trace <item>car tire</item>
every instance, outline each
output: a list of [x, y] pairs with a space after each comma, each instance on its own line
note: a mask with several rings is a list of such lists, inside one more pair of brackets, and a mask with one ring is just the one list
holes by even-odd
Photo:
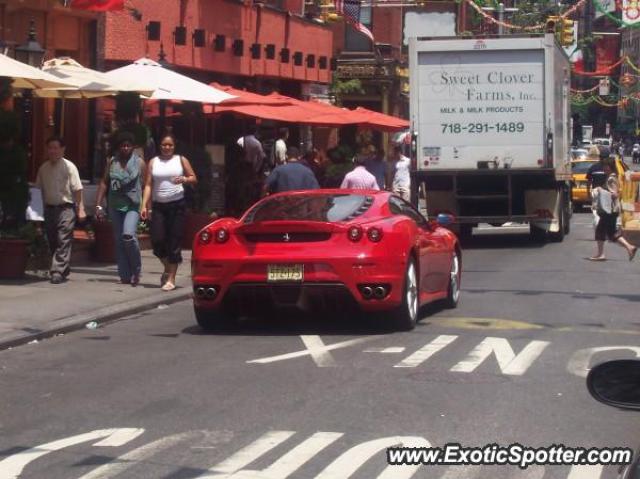
[[194, 312], [197, 324], [205, 331], [210, 332], [223, 331], [230, 328], [234, 323], [233, 318], [219, 311], [212, 311], [194, 307]]
[[417, 269], [413, 257], [408, 262], [405, 274], [402, 298], [402, 304], [395, 310], [393, 315], [396, 328], [402, 331], [409, 331], [414, 329], [417, 323], [419, 311], [419, 285]]
[[456, 308], [458, 304], [460, 295], [461, 273], [461, 266], [460, 259], [456, 251], [454, 253], [452, 259], [447, 293], [447, 297], [445, 301], [445, 306], [450, 309]]

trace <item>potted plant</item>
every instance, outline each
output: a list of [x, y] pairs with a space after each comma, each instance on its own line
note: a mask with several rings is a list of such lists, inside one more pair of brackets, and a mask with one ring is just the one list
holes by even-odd
[[[19, 278], [24, 275], [29, 257], [29, 236], [25, 215], [29, 200], [29, 192], [27, 180], [27, 154], [20, 144], [20, 116], [13, 112], [0, 106], [0, 172], [0, 234], [0, 278]], [[0, 78], [0, 105], [6, 105], [11, 95], [11, 84], [9, 79]]]

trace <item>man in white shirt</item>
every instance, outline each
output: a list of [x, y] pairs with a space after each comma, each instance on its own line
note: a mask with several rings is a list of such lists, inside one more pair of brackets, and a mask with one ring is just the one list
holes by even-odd
[[410, 170], [411, 164], [410, 159], [402, 154], [402, 147], [396, 144], [393, 148], [392, 158], [389, 167], [389, 173], [390, 181], [387, 183], [391, 185], [392, 192], [407, 201], [410, 201], [411, 182], [410, 175]]
[[56, 284], [62, 283], [70, 273], [71, 250], [76, 216], [74, 209], [74, 203], [78, 211], [78, 218], [82, 223], [86, 218], [83, 199], [83, 188], [77, 168], [73, 163], [64, 158], [65, 146], [64, 141], [57, 137], [52, 137], [46, 141], [48, 161], [41, 165], [37, 174], [36, 185], [42, 192], [43, 202], [45, 206], [44, 214], [46, 234], [52, 255], [50, 274], [51, 283]]
[[378, 190], [380, 189], [375, 178], [365, 167], [366, 157], [358, 156], [354, 161], [356, 165], [355, 169], [345, 175], [344, 179], [341, 185], [341, 189], [369, 189]]

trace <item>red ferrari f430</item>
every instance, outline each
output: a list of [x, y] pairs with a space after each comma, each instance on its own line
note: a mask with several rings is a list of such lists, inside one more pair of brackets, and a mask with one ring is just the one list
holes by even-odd
[[452, 218], [440, 214], [437, 221], [429, 221], [411, 204], [388, 192], [361, 190], [329, 190], [325, 189], [282, 193], [269, 196], [256, 203], [239, 219], [223, 218], [213, 222], [195, 236], [192, 255], [193, 302], [197, 321], [203, 329], [214, 329], [241, 316], [253, 316], [289, 308], [312, 312], [344, 311], [351, 306], [363, 312], [384, 312], [397, 329], [408, 330], [415, 328], [420, 306], [441, 299], [450, 307], [455, 307], [459, 301], [462, 265], [460, 245], [455, 235], [443, 226]]

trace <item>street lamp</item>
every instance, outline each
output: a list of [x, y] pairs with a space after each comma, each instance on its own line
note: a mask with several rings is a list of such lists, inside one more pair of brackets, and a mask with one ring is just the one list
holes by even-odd
[[[45, 50], [36, 39], [35, 19], [31, 19], [30, 26], [26, 43], [25, 43], [14, 48], [15, 59], [23, 63], [25, 63], [33, 67], [39, 68], [42, 64], [45, 53]], [[23, 142], [26, 146], [27, 154], [30, 159], [32, 155], [33, 125], [33, 118], [32, 97], [31, 90], [26, 90], [22, 96], [23, 126], [22, 130]]]
[[[167, 100], [160, 100], [159, 103], [160, 125], [160, 136], [165, 135], [166, 121], [166, 112]], [[171, 63], [166, 60], [166, 54], [163, 47], [162, 41], [160, 45], [160, 50], [158, 56], [158, 62], [163, 68], [172, 69]], [[161, 138], [158, 139], [161, 140]]]
[[36, 38], [35, 20], [31, 18], [30, 27], [26, 43], [15, 47], [15, 59], [21, 62], [37, 68], [41, 66], [45, 54], [45, 50], [39, 43]]

